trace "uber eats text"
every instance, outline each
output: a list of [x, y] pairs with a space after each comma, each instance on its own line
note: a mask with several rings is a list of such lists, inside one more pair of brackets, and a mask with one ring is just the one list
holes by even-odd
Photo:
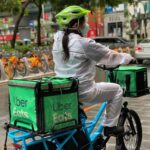
[[19, 117], [28, 119], [29, 117], [29, 116], [28, 112], [24, 111], [25, 108], [27, 108], [28, 100], [21, 99], [17, 97], [16, 96], [15, 101], [14, 105], [15, 105], [14, 109], [13, 114], [15, 117]]
[[54, 111], [53, 115], [53, 119], [54, 123], [64, 122], [73, 118], [72, 116], [71, 109], [72, 108], [71, 105], [73, 104], [69, 103], [64, 103], [58, 102], [52, 105], [54, 106], [52, 107], [53, 109], [53, 113]]

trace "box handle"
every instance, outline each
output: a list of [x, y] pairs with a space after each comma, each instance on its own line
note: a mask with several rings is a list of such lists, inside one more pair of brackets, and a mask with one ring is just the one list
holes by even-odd
[[[14, 122], [15, 127], [16, 125], [17, 127], [17, 123], [21, 123], [31, 126], [33, 132], [34, 130], [34, 128], [32, 123], [28, 123], [24, 121], [16, 120]], [[19, 127], [21, 127], [20, 125]]]
[[[52, 130], [53, 131], [57, 130], [56, 127], [57, 126], [61, 124], [72, 122], [74, 122], [74, 125], [71, 126], [77, 126], [77, 120], [76, 119], [72, 119], [70, 120], [69, 120], [57, 123], [53, 125]], [[57, 129], [60, 130], [62, 129]], [[66, 128], [67, 128], [67, 127], [66, 126]]]
[[[78, 88], [78, 84], [79, 84], [79, 82], [77, 78], [69, 77], [67, 79], [72, 81], [72, 84], [70, 88], [70, 90], [73, 90]], [[49, 89], [49, 91], [51, 91], [52, 92], [53, 88], [52, 82], [49, 81], [48, 83], [48, 89]], [[62, 79], [58, 77], [54, 77], [53, 79]], [[66, 87], [62, 89], [66, 89], [70, 87]], [[63, 78], [62, 78], [63, 79]]]

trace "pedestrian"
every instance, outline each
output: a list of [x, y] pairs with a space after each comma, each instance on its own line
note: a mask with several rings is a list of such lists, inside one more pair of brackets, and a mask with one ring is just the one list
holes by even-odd
[[86, 21], [86, 16], [90, 11], [79, 6], [70, 6], [60, 11], [56, 16], [57, 22], [61, 29], [55, 34], [54, 38], [53, 51], [52, 49], [53, 58], [55, 65], [55, 72], [57, 76], [72, 77], [77, 77], [79, 80], [79, 100], [84, 103], [86, 101], [100, 102], [107, 101], [107, 105], [104, 126], [105, 126], [104, 131], [104, 135], [116, 135], [123, 131], [123, 127], [116, 127], [118, 119], [121, 109], [123, 92], [121, 87], [117, 84], [113, 83], [108, 83], [104, 82], [96, 83], [94, 79], [96, 70], [95, 65], [99, 64], [103, 64], [111, 66], [122, 64], [128, 64], [135, 59], [128, 54], [122, 53], [118, 53], [101, 44], [97, 43], [93, 40], [89, 38], [84, 37], [88, 30], [88, 25]]

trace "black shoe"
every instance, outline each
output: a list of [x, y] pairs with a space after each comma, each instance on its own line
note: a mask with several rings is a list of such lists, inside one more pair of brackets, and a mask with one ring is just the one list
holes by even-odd
[[116, 136], [120, 135], [124, 132], [124, 128], [123, 127], [119, 127], [113, 126], [115, 127], [104, 127], [104, 135], [107, 136]]

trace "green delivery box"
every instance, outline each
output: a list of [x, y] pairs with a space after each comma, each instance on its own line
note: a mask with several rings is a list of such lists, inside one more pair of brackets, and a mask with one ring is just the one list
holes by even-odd
[[32, 131], [36, 133], [49, 133], [63, 130], [74, 127], [78, 125], [78, 79], [74, 78], [70, 78], [56, 77], [52, 76], [54, 77], [41, 78], [43, 79], [35, 80], [22, 80], [18, 79], [10, 80], [8, 86], [9, 86], [10, 108], [10, 125], [14, 126], [14, 127], [28, 130]]
[[[120, 85], [125, 91], [124, 96], [135, 97], [143, 95], [148, 93], [149, 91], [147, 80], [147, 68], [145, 67], [139, 66], [135, 65], [137, 66], [121, 66], [118, 68], [114, 70], [113, 75], [114, 73], [115, 83], [116, 83]], [[107, 81], [110, 81], [109, 76], [109, 71], [107, 74]]]

